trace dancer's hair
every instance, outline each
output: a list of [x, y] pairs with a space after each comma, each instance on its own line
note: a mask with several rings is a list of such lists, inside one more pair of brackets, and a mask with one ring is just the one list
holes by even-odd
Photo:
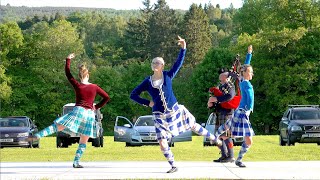
[[89, 72], [85, 64], [81, 64], [79, 67], [79, 73], [78, 75], [81, 81], [82, 80], [89, 74]]
[[240, 69], [240, 75], [243, 76], [243, 73], [246, 72], [249, 67], [253, 68], [252, 67], [252, 66], [248, 64], [245, 64], [241, 66]]

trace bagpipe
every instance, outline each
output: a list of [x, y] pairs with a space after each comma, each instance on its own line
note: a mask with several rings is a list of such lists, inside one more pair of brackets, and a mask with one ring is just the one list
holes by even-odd
[[[239, 75], [241, 63], [240, 61], [240, 57], [241, 56], [237, 55], [233, 64], [231, 68], [228, 72], [228, 77], [229, 81], [233, 83], [235, 86], [236, 91], [236, 95], [229, 101], [220, 103], [220, 105], [222, 108], [229, 109], [235, 109], [239, 106], [241, 98], [241, 96], [239, 84]], [[209, 89], [209, 92], [212, 93], [213, 96], [221, 96], [223, 95], [222, 91], [218, 90], [220, 89], [216, 87], [213, 87]]]

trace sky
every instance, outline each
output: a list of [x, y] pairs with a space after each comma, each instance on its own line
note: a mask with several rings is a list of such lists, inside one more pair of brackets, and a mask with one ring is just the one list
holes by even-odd
[[[142, 0], [0, 0], [0, 5], [5, 5], [9, 4], [12, 6], [18, 6], [39, 7], [43, 6], [64, 7], [84, 7], [107, 8], [111, 8], [119, 10], [123, 10], [136, 9], [143, 8]], [[204, 5], [206, 2], [208, 5], [209, 1], [213, 5], [219, 4], [222, 9], [229, 7], [231, 2], [235, 8], [240, 8], [242, 5], [242, 0], [165, 0], [171, 9], [177, 9], [188, 10], [192, 3], [200, 4]], [[153, 5], [158, 0], [150, 0]]]

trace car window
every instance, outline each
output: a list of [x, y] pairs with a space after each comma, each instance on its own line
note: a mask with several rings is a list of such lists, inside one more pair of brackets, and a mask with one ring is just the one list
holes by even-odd
[[303, 111], [297, 111], [293, 112], [292, 119], [295, 120], [304, 120], [315, 119], [319, 119], [320, 117], [320, 111], [314, 110], [305, 110]]
[[291, 114], [289, 112], [291, 111], [287, 110], [284, 114], [283, 117], [289, 118], [289, 114]]
[[215, 121], [216, 122], [214, 117], [216, 117], [214, 115], [210, 115], [209, 119], [208, 120], [208, 125], [215, 125]]
[[26, 119], [1, 119], [0, 122], [0, 126], [3, 127], [27, 127], [28, 124]]
[[152, 118], [153, 117], [141, 117], [137, 120], [136, 125], [137, 126], [154, 126], [154, 122]]
[[73, 110], [74, 106], [64, 106], [63, 111], [63, 115], [64, 115], [69, 113]]

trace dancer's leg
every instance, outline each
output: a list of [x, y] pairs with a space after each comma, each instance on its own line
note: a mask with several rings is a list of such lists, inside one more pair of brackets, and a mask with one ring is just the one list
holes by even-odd
[[82, 168], [84, 167], [79, 164], [81, 158], [83, 154], [86, 149], [86, 145], [88, 141], [89, 137], [90, 136], [80, 135], [79, 145], [77, 150], [75, 156], [73, 164], [74, 169], [75, 168]]

